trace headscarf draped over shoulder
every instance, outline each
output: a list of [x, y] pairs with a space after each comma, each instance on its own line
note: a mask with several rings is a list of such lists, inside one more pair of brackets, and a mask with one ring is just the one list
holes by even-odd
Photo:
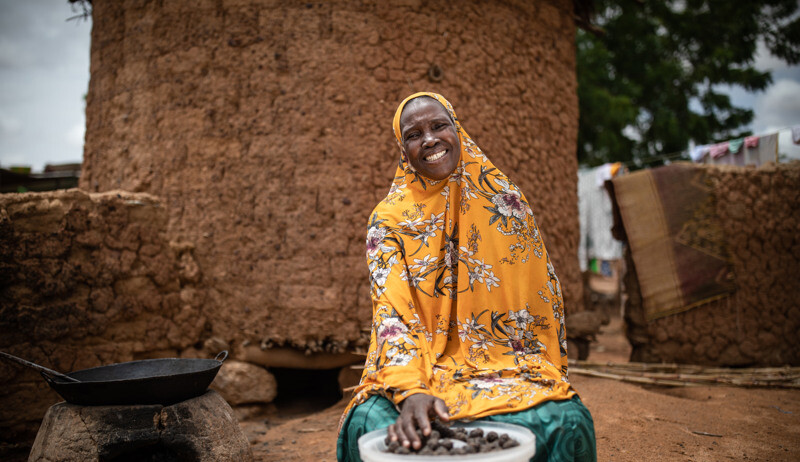
[[[362, 379], [347, 410], [378, 393], [398, 404], [410, 394], [423, 393], [443, 398], [453, 419], [474, 418], [526, 409], [544, 401], [569, 399], [574, 393], [567, 379], [566, 342], [561, 289], [539, 233], [531, 207], [518, 187], [497, 169], [463, 129], [450, 103], [441, 95], [425, 92], [409, 96], [398, 107], [392, 125], [402, 154], [390, 191], [369, 216], [367, 240], [367, 256], [373, 311], [370, 345]], [[437, 181], [423, 177], [411, 167], [403, 151], [399, 120], [403, 109], [411, 99], [428, 96], [442, 104], [451, 116], [461, 143], [460, 162], [450, 177]]]

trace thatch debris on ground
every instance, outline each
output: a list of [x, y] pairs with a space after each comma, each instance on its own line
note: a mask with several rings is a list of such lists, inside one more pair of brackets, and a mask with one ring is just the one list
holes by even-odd
[[570, 373], [611, 379], [634, 383], [670, 386], [704, 386], [717, 385], [749, 387], [800, 388], [800, 367], [727, 368], [721, 367], [708, 367], [697, 365], [643, 363], [625, 363], [578, 361], [570, 361]]

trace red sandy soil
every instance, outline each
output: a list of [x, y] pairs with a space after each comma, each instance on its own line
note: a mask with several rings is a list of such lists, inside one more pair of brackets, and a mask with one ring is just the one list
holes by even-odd
[[[726, 387], [670, 387], [642, 386], [605, 379], [572, 374], [572, 382], [594, 417], [597, 441], [598, 461], [643, 461], [800, 461], [800, 390]], [[255, 419], [241, 421], [241, 426], [250, 440], [256, 461], [335, 461], [336, 426], [347, 400], [343, 400], [332, 407], [316, 413]], [[622, 331], [621, 319], [612, 319], [611, 323], [604, 327], [590, 354], [590, 361], [626, 362], [630, 349]]]

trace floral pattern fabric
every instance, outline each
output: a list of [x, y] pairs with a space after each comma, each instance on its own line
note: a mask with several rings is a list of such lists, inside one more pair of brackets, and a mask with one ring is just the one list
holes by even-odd
[[449, 102], [436, 93], [416, 93], [402, 102], [394, 116], [394, 132], [402, 153], [399, 120], [404, 105], [414, 97], [429, 96], [440, 102], [453, 117], [461, 145], [460, 162], [450, 177], [435, 182], [416, 173], [403, 154], [389, 192], [369, 216], [366, 251], [373, 308], [371, 340], [363, 376], [345, 413], [374, 394], [385, 396], [397, 405], [410, 394], [426, 393], [443, 399], [453, 419], [472, 419], [530, 408], [544, 401], [569, 399], [575, 394], [568, 381], [564, 310], [560, 285], [546, 251], [530, 205], [518, 187], [491, 163], [461, 126]]

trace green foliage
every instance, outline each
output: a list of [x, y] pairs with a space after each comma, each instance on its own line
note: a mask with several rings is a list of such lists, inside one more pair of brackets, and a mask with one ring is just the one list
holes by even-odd
[[690, 139], [703, 143], [737, 137], [747, 133], [745, 127], [754, 118], [751, 110], [733, 106], [728, 95], [720, 90], [721, 85], [738, 85], [748, 91], [764, 90], [772, 81], [771, 72], [761, 72], [753, 67], [758, 42], [764, 43], [771, 53], [791, 64], [800, 63], [800, 20], [797, 0], [688, 0], [676, 1], [638, 0], [596, 0], [595, 4], [598, 14], [594, 22], [606, 32], [598, 37], [583, 30], [577, 32], [577, 68], [580, 111], [578, 158], [580, 163], [593, 166], [612, 161], [645, 160], [652, 157], [686, 149]]

